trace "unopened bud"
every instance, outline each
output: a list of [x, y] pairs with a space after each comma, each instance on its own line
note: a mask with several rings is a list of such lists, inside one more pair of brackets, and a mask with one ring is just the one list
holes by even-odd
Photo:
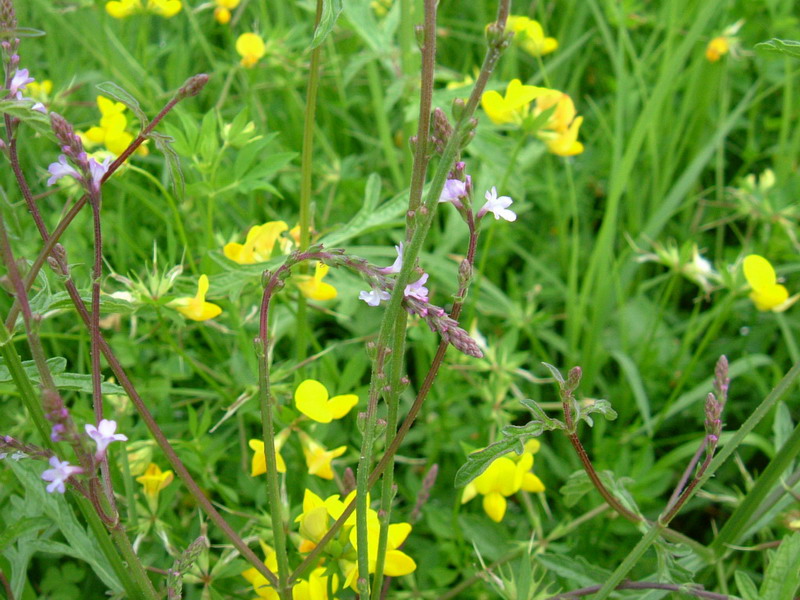
[[453, 117], [456, 121], [460, 120], [463, 114], [464, 109], [466, 105], [465, 101], [461, 98], [455, 98], [452, 104], [451, 113]]
[[17, 26], [17, 21], [12, 0], [0, 0], [0, 29], [4, 32], [13, 31]]
[[460, 288], [466, 288], [471, 280], [473, 275], [473, 268], [471, 263], [467, 259], [463, 259], [459, 266], [459, 271], [458, 275]]
[[209, 79], [209, 75], [205, 74], [199, 74], [189, 78], [179, 90], [176, 95], [177, 99], [181, 100], [188, 97], [197, 95], [207, 83]]
[[578, 386], [581, 380], [582, 376], [582, 370], [580, 366], [577, 366], [570, 369], [566, 382], [566, 386], [570, 391], [574, 391]]

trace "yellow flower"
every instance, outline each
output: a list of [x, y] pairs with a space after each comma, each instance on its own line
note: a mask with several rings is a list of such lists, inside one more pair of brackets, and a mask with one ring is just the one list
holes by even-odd
[[547, 121], [537, 132], [538, 136], [544, 140], [550, 152], [560, 156], [572, 156], [583, 152], [584, 148], [583, 144], [577, 141], [579, 129], [583, 121], [583, 117], [576, 117], [576, 110], [572, 99], [566, 94], [557, 90], [548, 90], [548, 92], [536, 98], [536, 107], [533, 112], [534, 116], [539, 115], [550, 108], [555, 107]]
[[329, 271], [329, 266], [321, 262], [317, 262], [313, 276], [305, 275], [295, 275], [293, 281], [303, 296], [310, 299], [320, 301], [330, 300], [336, 298], [337, 294], [336, 288], [322, 280]]
[[533, 454], [538, 451], [540, 446], [538, 440], [530, 440], [525, 446], [525, 450], [516, 460], [512, 459], [513, 453], [499, 457], [493, 461], [485, 471], [466, 486], [462, 496], [462, 504], [467, 502], [480, 493], [483, 497], [483, 509], [494, 522], [501, 522], [507, 509], [506, 497], [513, 495], [521, 489], [532, 492], [543, 492], [545, 488], [540, 479], [530, 472], [533, 466], [534, 460]]
[[39, 102], [45, 103], [49, 102], [53, 87], [53, 82], [50, 80], [44, 80], [40, 83], [35, 81], [28, 83], [25, 89], [25, 95]]
[[[255, 477], [267, 472], [265, 448], [264, 440], [252, 439], [248, 443], [250, 448], [254, 451], [251, 463], [251, 476]], [[290, 431], [286, 429], [275, 436], [275, 445], [277, 469], [278, 473], [286, 473], [286, 463], [280, 454], [280, 449], [288, 437]]]
[[[416, 562], [409, 556], [398, 549], [405, 541], [413, 528], [409, 523], [396, 523], [388, 526], [388, 540], [384, 566], [385, 575], [393, 577], [410, 574], [416, 570]], [[377, 562], [380, 522], [376, 512], [371, 510], [367, 520], [368, 542], [368, 556], [369, 572], [373, 574]], [[350, 586], [355, 590], [358, 572], [357, 565], [350, 562], [345, 569], [345, 587]], [[357, 526], [350, 531], [349, 540], [356, 552], [358, 548], [357, 535]]]
[[299, 524], [299, 532], [302, 540], [298, 549], [300, 553], [307, 553], [314, 549], [318, 543], [327, 532], [332, 518], [339, 518], [333, 515], [341, 515], [345, 507], [338, 494], [330, 496], [324, 500], [309, 489], [305, 489], [303, 504], [303, 512], [294, 520]]
[[329, 392], [323, 384], [315, 380], [307, 379], [297, 387], [294, 397], [297, 409], [306, 416], [319, 423], [329, 423], [333, 420], [343, 418], [358, 402], [358, 396], [354, 394], [337, 395], [329, 399]]
[[740, 43], [736, 35], [744, 23], [744, 20], [740, 20], [725, 28], [721, 36], [715, 37], [709, 41], [705, 51], [705, 56], [708, 61], [713, 63], [719, 61], [721, 57], [729, 53], [735, 58], [738, 56]]
[[554, 51], [558, 48], [558, 43], [556, 39], [551, 37], [545, 37], [543, 29], [539, 22], [524, 16], [509, 16], [507, 22], [507, 28], [515, 33], [513, 41], [518, 44], [527, 52], [533, 56], [542, 56], [550, 53]]
[[546, 88], [521, 84], [520, 79], [513, 79], [507, 87], [505, 96], [501, 96], [497, 91], [491, 90], [484, 93], [481, 99], [481, 104], [487, 115], [494, 124], [506, 124], [510, 123], [521, 125], [530, 112], [530, 105], [537, 97], [550, 91]]
[[118, 19], [125, 18], [135, 14], [149, 12], [166, 18], [170, 18], [180, 12], [182, 5], [181, 0], [147, 0], [146, 8], [142, 3], [142, 0], [113, 0], [106, 3], [105, 8], [109, 15]]
[[251, 68], [264, 56], [266, 49], [263, 39], [258, 35], [254, 33], [244, 33], [239, 36], [236, 42], [235, 46], [237, 53], [242, 57], [240, 64], [246, 68]]
[[795, 301], [789, 301], [788, 290], [782, 285], [777, 283], [776, 272], [768, 260], [759, 255], [749, 255], [744, 259], [743, 268], [746, 279], [752, 290], [749, 296], [758, 310], [763, 311], [783, 312]]
[[[292, 596], [293, 600], [335, 600], [335, 596], [328, 596], [328, 578], [325, 567], [320, 567], [311, 572], [308, 580], [299, 580], [292, 590]], [[338, 578], [334, 573], [332, 576], [331, 590], [334, 594], [338, 589]]]
[[147, 10], [152, 13], [156, 14], [165, 18], [170, 18], [180, 12], [182, 5], [181, 0], [148, 0], [147, 6]]
[[[280, 600], [280, 595], [270, 586], [269, 582], [256, 568], [252, 567], [240, 573], [252, 586], [259, 599], [274, 600]], [[260, 543], [265, 556], [264, 565], [274, 573], [277, 574], [277, 554], [271, 547], [261, 541]]]
[[[120, 155], [130, 144], [135, 137], [126, 130], [127, 124], [127, 117], [123, 114], [126, 108], [122, 102], [116, 102], [99, 95], [96, 100], [101, 114], [100, 125], [91, 128], [81, 136], [83, 142], [88, 147], [100, 144], [104, 144], [106, 148], [116, 156]], [[148, 151], [144, 144], [137, 149], [138, 154], [147, 155]]]
[[221, 307], [215, 304], [205, 301], [205, 297], [209, 287], [209, 281], [207, 276], [204, 274], [199, 277], [197, 293], [194, 297], [185, 297], [177, 298], [168, 304], [177, 310], [187, 318], [197, 321], [203, 321], [212, 319], [219, 315], [222, 311]]
[[241, 0], [215, 0], [216, 7], [214, 11], [214, 17], [217, 22], [224, 25], [230, 21], [231, 17], [231, 10], [235, 9], [239, 4]]
[[730, 46], [728, 38], [724, 36], [719, 36], [712, 39], [708, 44], [706, 48], [705, 55], [709, 62], [718, 62], [722, 56], [728, 53]]
[[165, 488], [173, 481], [174, 477], [173, 472], [169, 470], [162, 472], [160, 468], [154, 463], [150, 463], [144, 474], [136, 478], [136, 481], [143, 485], [145, 495], [154, 501], [158, 496], [161, 490]]
[[241, 244], [232, 242], [225, 245], [223, 251], [225, 256], [236, 263], [244, 265], [267, 261], [271, 256], [276, 242], [281, 242], [280, 234], [288, 229], [288, 225], [282, 221], [274, 221], [251, 227], [247, 234], [245, 243]]
[[333, 480], [333, 473], [331, 465], [332, 460], [344, 454], [347, 449], [346, 445], [341, 446], [333, 450], [327, 450], [320, 444], [311, 438], [307, 434], [300, 432], [302, 446], [309, 474], [314, 475], [327, 480]]

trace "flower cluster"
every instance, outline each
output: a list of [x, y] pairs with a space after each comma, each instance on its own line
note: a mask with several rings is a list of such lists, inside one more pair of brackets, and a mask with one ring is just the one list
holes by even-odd
[[[345, 417], [358, 402], [358, 396], [354, 394], [347, 394], [330, 397], [327, 388], [319, 381], [308, 379], [299, 384], [294, 393], [295, 408], [303, 415], [314, 422], [326, 424]], [[298, 430], [301, 444], [309, 473], [327, 480], [333, 479], [332, 460], [344, 454], [347, 450], [347, 446], [341, 446], [329, 451], [305, 432]], [[265, 445], [262, 440], [252, 439], [248, 444], [254, 452], [251, 464], [251, 476], [255, 477], [267, 472]], [[287, 428], [278, 433], [275, 438], [276, 463], [278, 472], [286, 473], [286, 464], [279, 452], [291, 433], [291, 428]]]
[[[355, 490], [342, 501], [337, 493], [324, 499], [306, 488], [303, 501], [303, 511], [295, 520], [299, 525], [300, 542], [299, 551], [305, 553], [312, 551], [329, 530], [332, 523], [340, 518], [348, 504], [355, 499]], [[413, 528], [409, 523], [395, 523], [388, 526], [388, 541], [385, 559], [385, 573], [389, 576], [400, 576], [416, 571], [416, 562], [400, 549]], [[356, 556], [358, 547], [357, 538], [356, 516], [354, 512], [345, 522], [337, 537], [338, 542], [335, 556], [344, 577], [344, 587], [356, 588], [357, 573]], [[377, 510], [369, 509], [367, 516], [369, 573], [374, 572], [378, 556], [378, 541], [380, 526]], [[331, 552], [327, 546], [325, 552]]]
[[577, 138], [584, 117], [578, 116], [572, 99], [566, 94], [558, 90], [522, 84], [519, 79], [513, 79], [508, 85], [504, 96], [493, 90], [483, 93], [481, 100], [482, 107], [492, 122], [499, 125], [510, 124], [520, 127], [526, 132], [533, 133], [543, 140], [551, 153], [561, 156], [572, 156], [582, 153], [584, 148]]
[[107, 13], [114, 18], [121, 19], [137, 14], [150, 13], [166, 18], [171, 18], [180, 12], [182, 8], [182, 4], [181, 0], [146, 0], [145, 4], [140, 0], [110, 0], [105, 6]]
[[542, 492], [546, 489], [540, 479], [531, 472], [534, 461], [534, 454], [541, 448], [538, 440], [532, 439], [527, 441], [522, 455], [517, 456], [513, 452], [495, 459], [484, 472], [467, 485], [464, 489], [461, 502], [465, 503], [472, 499], [478, 494], [483, 495], [483, 507], [485, 512], [494, 522], [501, 522], [507, 510], [507, 502], [506, 498], [522, 490], [530, 492]]
[[[96, 102], [101, 115], [100, 122], [81, 135], [81, 139], [85, 147], [90, 149], [95, 146], [102, 145], [115, 156], [121, 155], [134, 140], [134, 135], [127, 131], [128, 120], [125, 114], [126, 106], [120, 102], [115, 102], [103, 96], [97, 96]], [[147, 155], [148, 151], [144, 143], [136, 151], [142, 155]]]

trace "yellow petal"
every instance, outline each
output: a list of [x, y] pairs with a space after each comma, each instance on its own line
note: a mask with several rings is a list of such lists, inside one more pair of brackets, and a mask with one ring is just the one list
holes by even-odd
[[411, 533], [412, 527], [409, 523], [398, 523], [389, 525], [388, 532], [387, 547], [392, 549], [397, 548], [403, 544], [410, 533]]
[[514, 121], [512, 113], [506, 107], [502, 96], [496, 90], [490, 90], [483, 94], [481, 100], [481, 105], [484, 111], [492, 122], [497, 125], [502, 124], [509, 123]]
[[403, 552], [399, 550], [391, 550], [386, 553], [385, 562], [385, 575], [395, 577], [409, 574], [415, 571], [417, 566], [414, 560]]
[[358, 396], [354, 394], [348, 394], [344, 395], [339, 395], [335, 396], [329, 400], [328, 405], [331, 415], [333, 419], [339, 419], [345, 416], [358, 402]]
[[776, 284], [769, 286], [765, 286], [755, 290], [750, 295], [751, 298], [759, 311], [767, 311], [775, 309], [779, 307], [787, 301], [789, 296], [788, 291], [783, 285]]
[[84, 135], [86, 139], [95, 144], [103, 142], [105, 138], [105, 131], [103, 128], [95, 126], [90, 128]]
[[541, 444], [539, 440], [535, 438], [531, 438], [525, 442], [524, 449], [525, 452], [531, 454], [536, 454], [540, 450]]
[[753, 254], [748, 256], [744, 259], [743, 266], [744, 273], [748, 283], [754, 291], [776, 285], [777, 280], [776, 273], [770, 262], [760, 255]]
[[529, 492], [533, 492], [537, 493], [545, 491], [545, 486], [537, 476], [530, 472], [524, 474], [522, 481], [521, 489]]
[[470, 482], [464, 489], [462, 496], [461, 503], [463, 504], [469, 501], [475, 497], [478, 493], [478, 491], [474, 483], [475, 482]]
[[333, 419], [328, 403], [328, 392], [324, 385], [317, 381], [309, 379], [302, 382], [295, 391], [295, 403], [298, 410], [305, 415], [315, 421], [322, 423], [329, 423]]
[[484, 496], [483, 503], [483, 507], [488, 516], [495, 522], [501, 522], [505, 514], [507, 506], [507, 502], [503, 496], [497, 493], [494, 493]]
[[225, 257], [239, 264], [245, 265], [248, 264], [253, 264], [255, 260], [252, 254], [252, 249], [249, 249], [242, 244], [232, 242], [227, 244], [223, 248], [223, 253]]
[[[266, 461], [265, 446], [263, 440], [251, 439], [248, 443], [249, 447], [255, 452], [251, 462], [251, 476], [257, 476], [267, 472]], [[277, 471], [280, 473], [286, 473], [286, 465], [284, 460], [276, 448], [276, 459]]]

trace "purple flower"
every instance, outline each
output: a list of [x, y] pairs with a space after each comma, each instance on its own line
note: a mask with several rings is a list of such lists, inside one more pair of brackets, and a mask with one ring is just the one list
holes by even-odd
[[128, 438], [122, 434], [114, 434], [117, 426], [116, 422], [112, 420], [102, 419], [97, 427], [91, 424], [85, 424], [85, 430], [87, 435], [93, 439], [97, 445], [97, 450], [95, 457], [99, 460], [104, 456], [107, 446], [114, 441], [127, 441]]
[[[403, 242], [399, 242], [401, 244], [394, 246], [398, 256], [392, 265], [387, 267], [378, 269], [379, 272], [385, 274], [392, 274], [401, 272], [403, 261]], [[372, 305], [374, 306], [378, 304]]]
[[67, 162], [66, 156], [62, 154], [58, 158], [57, 162], [51, 163], [48, 167], [48, 171], [51, 175], [47, 182], [48, 186], [55, 184], [60, 179], [64, 177], [72, 177], [77, 180], [81, 180], [81, 176], [79, 172]]
[[438, 202], [451, 202], [458, 208], [462, 206], [461, 202], [461, 198], [466, 198], [468, 194], [467, 187], [467, 183], [458, 179], [448, 179], [445, 183]]
[[27, 86], [27, 84], [33, 82], [33, 78], [29, 77], [29, 73], [28, 69], [18, 69], [15, 73], [11, 80], [9, 87], [9, 91], [11, 95], [20, 99], [17, 94]]
[[415, 282], [409, 284], [405, 287], [404, 294], [405, 297], [412, 297], [422, 302], [426, 302], [430, 301], [428, 297], [429, 289], [424, 285], [427, 281], [429, 276], [427, 273], [423, 273], [423, 275]]
[[45, 107], [43, 103], [39, 102], [35, 102], [31, 109], [39, 112], [46, 115], [47, 113], [46, 107]]
[[480, 210], [476, 215], [479, 220], [482, 217], [488, 212], [492, 212], [497, 220], [501, 218], [511, 222], [515, 221], [517, 217], [515, 213], [507, 208], [513, 203], [511, 198], [507, 196], [497, 197], [497, 188], [493, 186], [491, 190], [486, 192], [485, 197], [487, 201], [485, 205]]
[[61, 423], [57, 423], [53, 425], [51, 432], [51, 441], [56, 442], [63, 440], [61, 436], [66, 430], [65, 425]]
[[46, 488], [48, 493], [52, 493], [57, 490], [60, 493], [65, 493], [65, 487], [64, 483], [70, 476], [84, 472], [80, 467], [70, 466], [69, 461], [60, 461], [56, 456], [52, 456], [49, 460], [50, 465], [54, 468], [45, 470], [40, 477], [44, 480], [51, 482]]
[[370, 306], [374, 307], [379, 305], [381, 301], [388, 301], [390, 298], [390, 294], [385, 291], [377, 289], [373, 289], [370, 291], [361, 291], [359, 294], [359, 299], [365, 301]]
[[111, 157], [106, 157], [101, 164], [94, 158], [89, 158], [89, 168], [93, 181], [97, 182], [99, 183], [105, 175], [112, 161]]

